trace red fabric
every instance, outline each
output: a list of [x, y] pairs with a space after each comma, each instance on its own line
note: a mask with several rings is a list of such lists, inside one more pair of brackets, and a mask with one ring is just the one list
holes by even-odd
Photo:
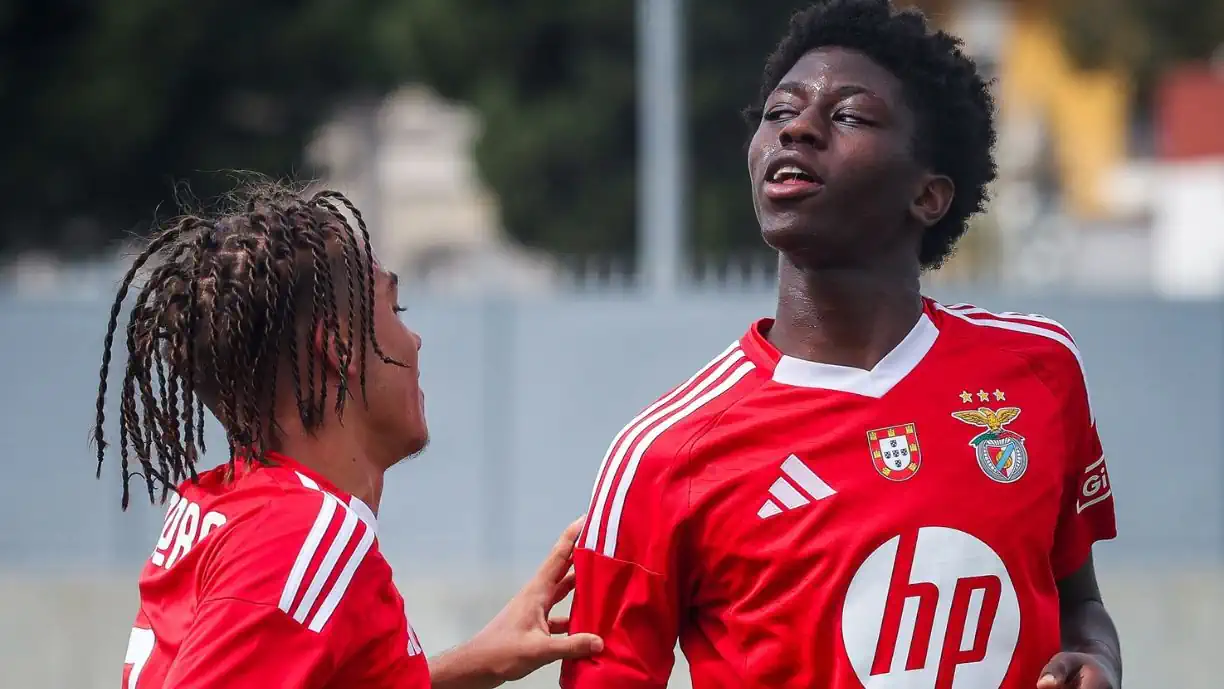
[[124, 666], [123, 689], [267, 689], [271, 687], [295, 689], [430, 687], [426, 658], [405, 616], [404, 603], [392, 581], [391, 569], [378, 550], [375, 522], [366, 507], [286, 456], [273, 456], [277, 467], [239, 467], [237, 478], [228, 479], [225, 467], [201, 475], [198, 486], [185, 482], [171, 504], [161, 537], [140, 578], [140, 606]]
[[[782, 357], [767, 340], [769, 320], [756, 323], [736, 346], [635, 419], [615, 440], [597, 476], [588, 525], [578, 544], [572, 630], [603, 635], [607, 649], [595, 658], [564, 663], [561, 685], [569, 689], [617, 687], [663, 688], [671, 672], [677, 641], [688, 661], [695, 688], [900, 686], [1032, 688], [1043, 666], [1061, 648], [1057, 581], [1085, 563], [1094, 542], [1115, 536], [1113, 501], [1077, 349], [1064, 328], [1042, 318], [927, 303], [926, 316], [935, 329], [934, 342], [896, 384], [879, 395], [774, 381]], [[855, 377], [845, 369], [827, 374], [834, 378]]]

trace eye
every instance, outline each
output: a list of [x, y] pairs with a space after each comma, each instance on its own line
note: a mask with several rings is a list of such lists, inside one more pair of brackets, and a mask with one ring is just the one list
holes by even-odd
[[762, 118], [766, 121], [778, 121], [786, 117], [794, 116], [796, 114], [793, 108], [785, 106], [777, 106], [767, 111], [766, 111]]
[[393, 307], [393, 311], [398, 314], [403, 313], [407, 311], [407, 309], [408, 308], [397, 305]]
[[834, 117], [834, 121], [843, 122], [854, 125], [873, 125], [872, 121], [855, 113], [846, 111], [839, 111]]

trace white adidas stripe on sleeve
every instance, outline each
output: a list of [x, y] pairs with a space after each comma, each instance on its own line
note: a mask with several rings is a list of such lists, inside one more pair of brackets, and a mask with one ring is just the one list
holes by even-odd
[[[608, 557], [615, 557], [618, 535], [627, 494], [641, 460], [655, 440], [665, 431], [735, 386], [740, 380], [756, 367], [750, 362], [745, 360], [726, 378], [671, 416], [666, 418], [648, 432], [637, 445], [625, 469], [624, 474], [617, 483], [615, 496], [611, 505], [604, 542], [601, 552]], [[735, 352], [740, 356], [734, 356], [723, 363], [725, 367], [742, 360], [742, 352]], [[718, 381], [725, 369], [721, 367], [707, 381]], [[684, 400], [704, 388], [699, 387], [690, 393]]]
[[603, 515], [610, 492], [627, 453], [634, 442], [650, 425], [689, 402], [721, 375], [736, 361], [744, 356], [737, 343], [727, 348], [684, 383], [640, 413], [615, 436], [604, 457], [593, 493], [583, 545], [586, 549], [596, 550], [603, 525]]
[[[278, 607], [299, 623], [306, 624], [311, 631], [318, 632], [322, 630], [345, 595], [357, 569], [368, 553], [375, 539], [375, 528], [356, 511], [319, 487], [317, 483], [304, 475], [298, 474], [303, 485], [318, 492], [322, 499], [313, 525], [299, 550], [282, 591]], [[339, 511], [342, 518], [338, 531], [328, 535]], [[339, 565], [341, 571], [334, 581], [329, 581]], [[305, 576], [317, 564], [308, 583]], [[350, 547], [356, 539], [357, 543], [350, 553]]]
[[334, 612], [348, 588], [357, 569], [370, 549], [374, 539], [374, 530], [364, 526], [362, 536], [355, 550], [351, 555], [330, 591], [308, 626], [311, 631], [318, 632], [324, 627]]
[[325, 495], [314, 523], [298, 553], [283, 590], [279, 604], [281, 610], [292, 615], [291, 606], [296, 599], [303, 580], [311, 562], [322, 541], [323, 537], [331, 522], [339, 502]]
[[[347, 548], [352, 538], [358, 522], [356, 514], [351, 509], [345, 509], [345, 515], [338, 532], [333, 538], [307, 589], [300, 602], [296, 607], [292, 615], [297, 622], [303, 623], [307, 615], [313, 607], [327, 581], [331, 576], [342, 554]], [[325, 495], [325, 501], [337, 502], [335, 498], [329, 495]]]
[[610, 457], [624, 436], [645, 418], [664, 405], [670, 402], [685, 390], [738, 347], [738, 342], [731, 345], [703, 367], [685, 382], [675, 388], [666, 395], [656, 401], [636, 416], [618, 432], [610, 444], [602, 460], [592, 494], [592, 500], [598, 492], [601, 483]]

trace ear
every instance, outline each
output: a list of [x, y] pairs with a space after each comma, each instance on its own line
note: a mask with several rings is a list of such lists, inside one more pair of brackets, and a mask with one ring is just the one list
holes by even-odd
[[910, 206], [911, 215], [921, 223], [923, 227], [929, 228], [938, 222], [947, 212], [954, 197], [955, 191], [954, 183], [946, 176], [928, 173], [922, 176], [920, 187]]
[[[342, 359], [344, 341], [340, 339], [343, 335], [343, 326], [334, 337], [328, 337], [326, 329], [322, 323], [317, 323], [312, 334], [312, 345], [315, 350], [315, 354], [323, 361], [330, 371], [337, 374], [343, 370], [346, 376], [352, 381], [358, 374], [358, 359], [360, 353], [353, 351], [347, 362]], [[345, 325], [342, 320], [341, 326]]]

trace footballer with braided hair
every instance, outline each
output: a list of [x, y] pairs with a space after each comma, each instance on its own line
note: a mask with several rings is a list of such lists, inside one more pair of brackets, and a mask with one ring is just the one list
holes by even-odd
[[664, 689], [678, 641], [687, 658], [694, 687], [903, 687], [917, 689], [1119, 689], [1122, 670], [1117, 632], [1101, 600], [1093, 563], [1093, 543], [1116, 536], [1112, 491], [1078, 344], [1060, 324], [1041, 316], [942, 304], [922, 294], [920, 276], [942, 266], [987, 200], [987, 185], [995, 178], [993, 102], [988, 85], [956, 36], [931, 28], [919, 10], [895, 8], [888, 0], [824, 0], [797, 14], [765, 67], [759, 98], [745, 111], [753, 131], [747, 150], [748, 179], [763, 241], [779, 253], [779, 289], [774, 317], [760, 319], [704, 368], [634, 418], [614, 439], [600, 467], [584, 533], [578, 538], [572, 629], [602, 635], [605, 652], [563, 665], [562, 687]]
[[[564, 636], [564, 620], [548, 620], [549, 611], [573, 586], [567, 574], [578, 522], [563, 534], [543, 567], [493, 622], [469, 642], [428, 663], [378, 545], [378, 511], [385, 470], [424, 449], [428, 436], [418, 372], [419, 337], [400, 320], [396, 277], [377, 261], [361, 212], [341, 194], [329, 190], [309, 195], [264, 183], [243, 192], [231, 210], [215, 216], [188, 215], [153, 235], [123, 280], [110, 313], [101, 368], [95, 432], [100, 473], [108, 453], [106, 400], [116, 334], [127, 347], [117, 419], [123, 508], [129, 506], [129, 480], [141, 477], [150, 501], [169, 503], [162, 533], [140, 577], [140, 607], [125, 658], [124, 685], [127, 689], [210, 688], [264, 689], [491, 687], [523, 676], [548, 663], [597, 651], [602, 641], [591, 634]], [[206, 409], [220, 422], [227, 439], [227, 460], [217, 468], [201, 467]], [[135, 295], [123, 329], [120, 318], [130, 292]]]

